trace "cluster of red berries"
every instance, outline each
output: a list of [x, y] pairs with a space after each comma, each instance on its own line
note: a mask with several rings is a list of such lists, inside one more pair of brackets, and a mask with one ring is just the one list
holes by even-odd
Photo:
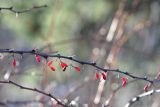
[[[63, 62], [60, 60], [60, 65], [64, 72], [66, 69], [69, 65], [67, 63]], [[48, 61], [47, 64], [49, 68], [53, 71], [56, 71], [56, 68], [52, 65], [53, 61]], [[17, 62], [15, 58], [14, 58], [12, 62], [12, 67], [15, 68], [16, 68], [17, 64]], [[35, 58], [38, 63], [41, 62], [41, 57], [39, 55], [35, 55]], [[81, 68], [76, 66], [70, 65], [78, 72], [82, 71], [81, 70]]]
[[[107, 80], [107, 72], [103, 72], [101, 73], [96, 73], [95, 76], [96, 79], [100, 79], [102, 77], [103, 80]], [[125, 77], [123, 77], [121, 78], [122, 82], [122, 86], [125, 87], [127, 83], [127, 78]]]
[[[103, 80], [107, 80], [107, 72], [105, 72], [97, 73], [99, 72], [95, 73], [95, 78], [98, 79], [102, 78]], [[69, 65], [66, 63], [60, 60], [60, 67], [61, 67], [64, 72]], [[48, 60], [47, 65], [50, 69], [50, 70], [55, 71], [56, 71], [56, 68], [52, 65], [53, 61], [49, 61]], [[121, 77], [122, 85], [124, 88], [127, 84], [127, 78], [125, 77]], [[14, 68], [16, 68], [17, 64], [15, 57], [12, 62], [13, 69]], [[39, 55], [35, 55], [35, 58], [37, 62], [41, 62], [41, 57]], [[76, 66], [71, 65], [76, 71], [80, 72], [81, 70], [81, 68]], [[148, 83], [147, 85], [144, 86], [144, 91], [147, 92], [149, 87]]]
[[[64, 72], [66, 69], [69, 65], [67, 63], [63, 62], [60, 60], [60, 65]], [[53, 61], [48, 61], [47, 64], [49, 68], [53, 71], [55, 71], [57, 69], [52, 65]], [[35, 58], [37, 62], [40, 62], [40, 56], [39, 55], [35, 55]], [[77, 67], [72, 65], [72, 66], [76, 71], [80, 72], [81, 68], [80, 70], [80, 67]]]

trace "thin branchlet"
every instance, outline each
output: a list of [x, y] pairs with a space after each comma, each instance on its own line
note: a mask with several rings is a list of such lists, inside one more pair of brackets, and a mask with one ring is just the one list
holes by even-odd
[[127, 103], [126, 103], [124, 107], [129, 107], [135, 103], [137, 102], [144, 97], [146, 97], [150, 95], [150, 96], [154, 94], [155, 93], [160, 93], [160, 89], [155, 89], [157, 90], [151, 90], [147, 92], [145, 92], [141, 94], [140, 94], [133, 98]]
[[[58, 99], [56, 97], [49, 93], [47, 93], [36, 88], [32, 88], [26, 87], [16, 83], [17, 82], [10, 81], [12, 80], [6, 81], [1, 80], [0, 83], [6, 84], [10, 84], [20, 88], [21, 89], [27, 90], [39, 93], [49, 97], [50, 98], [52, 98], [58, 103], [56, 104], [60, 105], [64, 107], [68, 107], [68, 106], [64, 104]], [[3, 102], [2, 104], [4, 104]]]
[[38, 55], [46, 59], [50, 57], [54, 58], [65, 59], [73, 61], [83, 65], [88, 65], [93, 67], [100, 71], [105, 72], [114, 72], [119, 73], [125, 75], [134, 79], [141, 80], [151, 83], [160, 82], [160, 81], [158, 81], [154, 79], [155, 80], [150, 80], [149, 78], [145, 77], [136, 76], [130, 73], [123, 71], [122, 71], [118, 69], [107, 69], [99, 66], [94, 62], [84, 61], [77, 59], [74, 57], [61, 55], [59, 54], [49, 54], [35, 50], [15, 50], [11, 49], [13, 50], [9, 49], [0, 49], [0, 53], [4, 53], [17, 54], [21, 55], [23, 54], [27, 54]]
[[34, 10], [42, 8], [48, 7], [46, 4], [45, 5], [35, 6], [32, 7], [27, 9], [21, 10], [15, 10], [13, 6], [9, 7], [0, 7], [0, 10], [7, 10], [13, 13], [20, 14], [33, 11]]

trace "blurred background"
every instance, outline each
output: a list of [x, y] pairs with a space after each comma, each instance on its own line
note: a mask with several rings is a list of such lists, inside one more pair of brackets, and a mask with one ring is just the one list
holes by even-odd
[[[160, 71], [160, 0], [27, 0], [0, 0], [0, 7], [12, 7], [16, 10], [25, 10], [33, 7], [34, 6], [46, 5], [49, 7], [35, 9], [21, 14], [17, 14], [8, 10], [0, 9], [0, 49], [9, 49], [26, 50], [37, 49], [42, 52], [53, 52], [58, 51], [59, 54], [69, 56], [73, 56], [78, 59], [86, 61], [96, 62], [99, 66], [112, 69], [117, 68], [123, 71], [126, 71], [135, 75], [144, 77], [146, 76], [153, 80]], [[95, 79], [95, 73], [100, 71], [90, 66], [80, 65], [72, 61], [62, 59], [63, 62], [81, 67], [80, 73], [75, 71], [72, 67], [67, 68], [64, 73], [59, 64], [59, 60], [55, 58], [49, 58], [53, 61], [53, 65], [57, 68], [55, 72], [51, 71], [44, 63], [45, 59], [42, 58], [41, 63], [37, 63], [34, 55], [24, 54], [23, 57], [15, 54], [14, 58], [16, 58], [18, 64], [15, 70], [11, 65], [11, 61], [13, 60], [13, 55], [9, 54], [0, 54], [0, 80], [12, 80], [17, 83], [27, 87], [37, 88], [46, 92], [49, 92], [58, 98], [67, 102], [74, 107], [122, 107], [133, 97], [143, 92], [143, 88], [146, 83], [145, 81], [134, 80], [127, 76], [128, 85], [126, 87], [122, 87], [121, 77], [125, 75], [114, 73], [108, 73], [108, 77], [106, 81], [99, 79]], [[55, 107], [50, 99], [43, 95], [31, 91], [23, 90], [11, 85], [0, 84], [0, 102], [6, 102], [6, 105], [2, 105], [0, 106], [19, 107]], [[159, 99], [160, 95], [157, 95], [146, 97], [131, 106], [135, 107], [160, 107]], [[149, 90], [159, 88], [159, 83], [149, 87]]]

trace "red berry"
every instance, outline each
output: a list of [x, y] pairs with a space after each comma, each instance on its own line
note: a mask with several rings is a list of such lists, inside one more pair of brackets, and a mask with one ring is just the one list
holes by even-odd
[[38, 62], [40, 62], [40, 56], [39, 55], [35, 55], [37, 63]]
[[101, 73], [102, 75], [103, 80], [107, 80], [107, 74], [104, 72]]
[[145, 92], [147, 92], [149, 87], [149, 86], [150, 85], [146, 84], [143, 89], [144, 89]]
[[13, 59], [12, 64], [13, 68], [16, 68], [17, 63], [16, 65], [16, 59]]
[[50, 69], [53, 71], [55, 71], [55, 67], [54, 66], [50, 66]]
[[80, 67], [74, 67], [75, 70], [79, 72], [80, 72], [81, 68], [80, 70]]
[[47, 65], [50, 66], [52, 63], [52, 61], [48, 61]]
[[99, 73], [96, 73], [95, 76], [96, 79], [99, 79], [100, 77]]
[[127, 78], [123, 77], [121, 78], [122, 82], [122, 86], [125, 87], [127, 83]]
[[61, 61], [60, 64], [61, 67], [64, 68], [69, 66], [65, 63]]

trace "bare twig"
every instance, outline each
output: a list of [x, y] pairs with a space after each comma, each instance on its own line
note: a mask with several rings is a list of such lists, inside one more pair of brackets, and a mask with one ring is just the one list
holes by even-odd
[[29, 12], [36, 9], [43, 8], [47, 7], [47, 5], [41, 5], [39, 6], [34, 6], [31, 8], [23, 10], [15, 10], [12, 6], [10, 7], [0, 7], [0, 10], [7, 10], [14, 13], [19, 14], [20, 14], [24, 13]]
[[147, 92], [141, 94], [131, 99], [124, 107], [130, 107], [130, 106], [144, 97], [151, 95], [153, 95], [155, 93], [160, 93], [160, 89], [156, 89], [158, 90], [151, 90]]
[[59, 105], [60, 105], [64, 107], [68, 107], [68, 106], [64, 104], [54, 96], [49, 93], [46, 93], [42, 91], [35, 88], [33, 88], [25, 87], [14, 82], [9, 80], [10, 81], [2, 81], [1, 79], [0, 83], [6, 84], [10, 84], [20, 88], [21, 89], [23, 89], [35, 92], [40, 93], [44, 95], [54, 99], [57, 103]]

